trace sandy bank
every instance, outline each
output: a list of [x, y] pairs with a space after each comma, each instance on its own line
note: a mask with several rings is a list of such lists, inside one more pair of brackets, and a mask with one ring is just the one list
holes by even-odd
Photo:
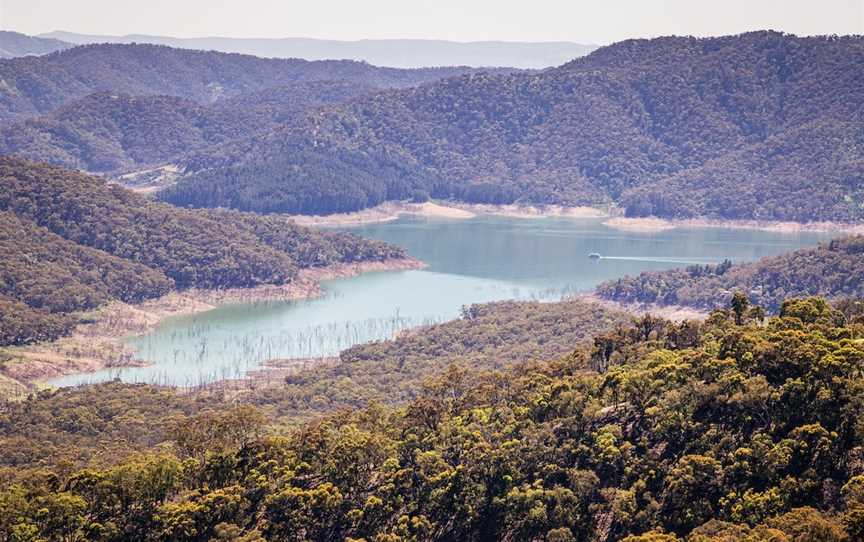
[[298, 224], [306, 226], [334, 227], [347, 226], [354, 226], [372, 223], [381, 223], [395, 220], [404, 215], [422, 216], [436, 218], [463, 219], [473, 218], [475, 214], [467, 210], [431, 202], [422, 203], [394, 202], [386, 202], [377, 206], [354, 212], [319, 216], [315, 215], [293, 215], [289, 217]]
[[454, 207], [469, 211], [475, 214], [483, 214], [509, 217], [513, 218], [534, 219], [554, 217], [575, 218], [604, 218], [610, 216], [609, 212], [601, 209], [583, 206], [577, 207], [568, 207], [557, 205], [549, 205], [545, 206], [512, 204], [506, 205], [471, 204], [451, 203]]
[[50, 342], [24, 346], [3, 348], [0, 366], [0, 396], [10, 396], [40, 387], [42, 382], [60, 376], [109, 368], [142, 365], [122, 340], [126, 337], [145, 334], [167, 317], [203, 312], [224, 303], [266, 300], [287, 300], [313, 297], [323, 294], [320, 281], [354, 276], [360, 273], [422, 268], [424, 264], [418, 260], [408, 258], [374, 262], [362, 262], [301, 270], [296, 279], [289, 284], [218, 290], [201, 290], [193, 289], [172, 293], [134, 305], [116, 301], [83, 315], [87, 322], [78, 325], [71, 335]]
[[613, 217], [603, 222], [606, 226], [625, 231], [658, 232], [678, 228], [713, 228], [752, 229], [785, 233], [808, 232], [836, 232], [840, 234], [864, 234], [864, 224], [854, 224], [824, 221], [803, 223], [783, 221], [730, 220], [704, 219], [666, 219], [654, 217], [633, 218], [621, 217]]
[[521, 205], [512, 204], [508, 205], [473, 204], [454, 202], [430, 202], [425, 203], [393, 202], [386, 202], [374, 207], [354, 212], [320, 216], [294, 215], [290, 217], [299, 225], [327, 227], [354, 226], [371, 223], [378, 223], [396, 220], [403, 215], [423, 216], [433, 218], [460, 219], [469, 219], [479, 215], [492, 215], [516, 218], [534, 219], [550, 217], [597, 218], [608, 217], [609, 213], [603, 210], [589, 207], [576, 207]]

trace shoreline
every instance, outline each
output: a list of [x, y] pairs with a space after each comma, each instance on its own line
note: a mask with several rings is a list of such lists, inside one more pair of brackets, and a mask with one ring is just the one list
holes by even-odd
[[511, 218], [538, 219], [554, 217], [575, 218], [606, 218], [611, 216], [609, 211], [591, 207], [566, 207], [558, 205], [545, 206], [508, 204], [504, 205], [482, 204], [473, 204], [449, 201], [430, 201], [423, 203], [397, 202], [388, 201], [373, 207], [354, 212], [329, 215], [289, 215], [289, 218], [299, 225], [317, 227], [339, 227], [358, 226], [367, 224], [391, 222], [404, 215], [459, 220], [471, 219], [479, 215], [502, 216]]
[[324, 291], [320, 281], [353, 277], [364, 273], [418, 269], [426, 266], [421, 261], [411, 258], [339, 264], [322, 268], [301, 269], [293, 282], [282, 285], [263, 285], [251, 288], [235, 288], [220, 290], [205, 290], [193, 289], [171, 292], [161, 297], [134, 304], [114, 301], [83, 315], [87, 321], [78, 325], [71, 334], [53, 341], [0, 349], [10, 357], [0, 364], [0, 391], [9, 390], [10, 394], [25, 394], [47, 386], [46, 382], [57, 377], [115, 367], [131, 367], [144, 365], [124, 343], [124, 338], [146, 334], [168, 317], [190, 315], [213, 309], [220, 305], [234, 302], [283, 301], [319, 297]]
[[324, 227], [347, 227], [394, 221], [405, 215], [458, 220], [470, 219], [479, 216], [498, 216], [523, 219], [539, 219], [548, 218], [605, 219], [602, 225], [621, 231], [652, 233], [681, 228], [712, 228], [757, 230], [784, 233], [813, 232], [835, 232], [839, 234], [864, 234], [864, 223], [857, 224], [827, 221], [804, 222], [715, 219], [706, 218], [672, 219], [656, 217], [645, 217], [631, 218], [622, 216], [622, 210], [617, 208], [571, 207], [557, 205], [473, 204], [450, 201], [431, 201], [424, 203], [395, 202], [391, 201], [359, 211], [329, 215], [289, 215], [290, 219], [301, 226]]
[[680, 228], [715, 228], [757, 230], [784, 233], [815, 232], [835, 232], [845, 234], [864, 234], [864, 224], [854, 224], [828, 221], [808, 222], [741, 220], [712, 219], [706, 218], [680, 219], [667, 219], [656, 217], [649, 217], [631, 218], [619, 216], [608, 219], [602, 223], [608, 227], [623, 231], [642, 232], [660, 232]]

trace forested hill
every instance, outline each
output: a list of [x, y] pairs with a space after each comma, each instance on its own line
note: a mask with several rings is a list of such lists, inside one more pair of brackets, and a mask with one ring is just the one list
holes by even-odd
[[625, 303], [668, 304], [688, 306], [709, 310], [727, 304], [735, 292], [743, 293], [759, 305], [771, 311], [778, 311], [785, 298], [794, 296], [817, 295], [829, 298], [864, 297], [864, 236], [853, 236], [824, 243], [815, 248], [807, 248], [745, 264], [696, 265], [685, 268], [656, 272], [644, 272], [637, 276], [608, 281], [597, 287], [597, 292], [601, 297]]
[[547, 363], [533, 363], [482, 376], [455, 366], [430, 379], [409, 405], [345, 410], [293, 430], [273, 424], [269, 414], [243, 405], [223, 405], [159, 388], [115, 383], [51, 392], [0, 408], [0, 532], [14, 533], [10, 540], [199, 541], [367, 541], [732, 542], [857, 542], [864, 538], [864, 503], [862, 369], [864, 365], [864, 320], [861, 313], [842, 313], [820, 299], [787, 300], [779, 316], [765, 321], [717, 310], [704, 322], [673, 323], [651, 317], [595, 338], [595, 346]]
[[692, 216], [797, 220], [859, 220], [864, 217], [864, 106], [864, 37], [798, 37], [772, 32], [756, 32], [735, 36], [705, 39], [678, 37], [628, 41], [600, 49], [559, 68], [537, 73], [471, 74], [405, 90], [377, 94], [308, 115], [305, 125], [288, 127], [272, 135], [200, 153], [188, 165], [187, 178], [163, 197], [170, 202], [202, 206], [223, 205], [242, 209], [321, 213], [357, 209], [420, 190], [442, 198], [494, 203], [621, 204], [633, 215]]
[[171, 289], [249, 287], [261, 284], [280, 284], [291, 281], [299, 268], [405, 256], [400, 248], [346, 234], [326, 233], [300, 227], [278, 216], [263, 217], [231, 211], [200, 211], [179, 209], [150, 201], [123, 188], [106, 184], [102, 179], [17, 159], [0, 158], [0, 321], [0, 344], [24, 343], [60, 335], [75, 321], [63, 315], [93, 308], [112, 298], [132, 302], [161, 295]]
[[136, 45], [103, 44], [82, 46], [45, 56], [0, 60], [0, 122], [51, 112], [67, 101], [100, 91], [109, 91], [134, 95], [168, 95], [181, 97], [201, 103], [207, 103], [249, 92], [282, 85], [316, 81], [337, 80], [350, 81], [379, 88], [397, 88], [410, 86], [476, 70], [468, 68], [441, 68], [407, 69], [381, 68], [354, 61], [308, 61], [297, 59], [264, 59], [246, 55], [178, 49], [153, 45]]
[[203, 105], [185, 98], [170, 96], [133, 96], [105, 91], [67, 102], [51, 113], [12, 124], [0, 129], [0, 154], [9, 154], [91, 172], [112, 173], [149, 166], [157, 166], [176, 160], [185, 153], [246, 137], [275, 128], [316, 107], [345, 101], [374, 91], [376, 87], [348, 81], [316, 81], [292, 84], [244, 93], [234, 97]]

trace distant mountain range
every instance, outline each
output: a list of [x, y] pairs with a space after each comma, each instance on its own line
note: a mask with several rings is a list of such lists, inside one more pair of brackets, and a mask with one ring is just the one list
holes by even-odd
[[44, 37], [38, 37], [30, 36], [16, 32], [6, 31], [0, 31], [0, 59], [11, 58], [26, 56], [38, 56], [73, 47], [73, 44], [56, 39]]
[[619, 42], [556, 68], [539, 71], [461, 68], [411, 69], [381, 68], [358, 62], [263, 59], [245, 55], [185, 50], [153, 45], [87, 45], [43, 57], [0, 60], [0, 152], [116, 176], [132, 170], [169, 166], [173, 176], [154, 184], [178, 181], [157, 196], [180, 206], [233, 208], [250, 211], [320, 214], [358, 210], [389, 200], [432, 197], [470, 202], [618, 206], [632, 216], [706, 217], [730, 219], [862, 221], [864, 210], [864, 37], [799, 37], [768, 31], [716, 38], [675, 37]]
[[409, 68], [443, 66], [510, 67], [525, 69], [540, 69], [559, 65], [587, 54], [598, 46], [571, 42], [515, 42], [493, 41], [463, 42], [417, 39], [395, 39], [344, 41], [303, 38], [284, 38], [276, 39], [209, 37], [195, 38], [180, 38], [134, 34], [122, 36], [90, 35], [56, 31], [39, 36], [78, 45], [97, 43], [143, 43], [165, 45], [173, 47], [247, 54], [267, 58], [299, 58], [309, 60], [341, 59], [363, 61], [378, 66]]
[[76, 47], [53, 55], [0, 60], [0, 121], [24, 118], [51, 112], [66, 102], [101, 90], [134, 95], [170, 95], [204, 103], [279, 86], [319, 81], [348, 81], [381, 89], [409, 87], [443, 78], [478, 71], [474, 68], [456, 67], [413, 69], [383, 68], [349, 60], [309, 61], [297, 59], [265, 59], [247, 55], [187, 50], [154, 45], [103, 44]]
[[815, 220], [860, 221], [864, 214], [864, 37], [803, 38], [771, 32], [758, 32], [737, 36], [703, 39], [680, 37], [627, 41], [607, 47], [558, 68], [537, 73], [469, 74], [414, 88], [368, 96], [306, 116], [303, 126], [288, 126], [263, 137], [202, 151], [186, 164], [185, 178], [159, 196], [177, 205], [222, 206], [269, 212], [344, 212], [419, 193], [471, 202], [582, 205], [620, 205], [631, 215], [806, 221]]

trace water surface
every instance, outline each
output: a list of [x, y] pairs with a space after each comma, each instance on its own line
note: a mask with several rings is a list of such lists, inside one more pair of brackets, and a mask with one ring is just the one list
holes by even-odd
[[[310, 300], [228, 304], [204, 313], [168, 318], [148, 335], [126, 339], [139, 358], [152, 364], [146, 367], [113, 369], [59, 378], [50, 383], [61, 386], [102, 381], [118, 377], [124, 381], [184, 385], [198, 385], [220, 379], [241, 377], [267, 359], [331, 356], [352, 345], [391, 337], [399, 329], [457, 318], [463, 305], [506, 299], [556, 300], [570, 293], [589, 290], [599, 282], [645, 271], [728, 260], [739, 263], [815, 244], [830, 235], [815, 233], [790, 233], [726, 229], [677, 229], [660, 232], [625, 232], [603, 226], [601, 219], [544, 218], [528, 219], [482, 216], [468, 220], [427, 219], [409, 216], [394, 222], [352, 228], [353, 233], [398, 244], [430, 266], [422, 270], [383, 272], [324, 282], [326, 296]], [[587, 258], [592, 251], [604, 255], [599, 261]]]

